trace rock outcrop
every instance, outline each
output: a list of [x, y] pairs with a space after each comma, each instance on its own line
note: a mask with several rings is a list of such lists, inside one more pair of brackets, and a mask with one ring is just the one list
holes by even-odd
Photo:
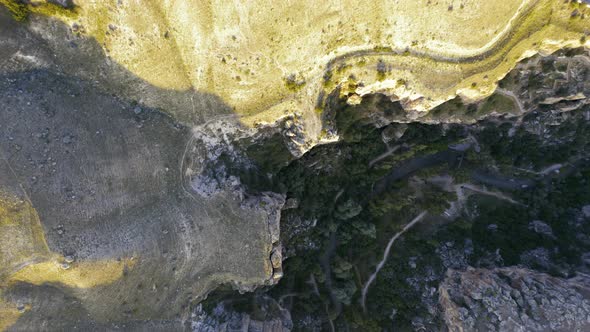
[[267, 299], [264, 304], [264, 307], [258, 315], [259, 317], [254, 317], [246, 313], [240, 313], [227, 308], [222, 304], [217, 305], [210, 314], [205, 312], [200, 304], [196, 307], [189, 321], [191, 330], [195, 332], [287, 332], [291, 330], [293, 324], [289, 312], [276, 305], [276, 302]]
[[444, 320], [449, 330], [454, 332], [469, 331], [588, 331], [590, 327], [590, 276], [583, 275], [570, 279], [563, 279], [526, 269], [515, 267], [492, 269], [469, 269], [465, 271], [448, 270], [446, 278], [439, 287], [439, 300]]

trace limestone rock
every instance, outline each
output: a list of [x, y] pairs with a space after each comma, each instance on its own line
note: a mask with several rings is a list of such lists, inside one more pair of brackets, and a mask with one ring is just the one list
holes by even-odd
[[455, 270], [448, 270], [445, 279], [439, 287], [439, 303], [445, 323], [450, 331], [586, 331], [590, 329], [590, 279], [586, 274], [570, 279], [558, 278], [530, 270], [516, 267], [491, 269], [469, 269], [463, 272]]

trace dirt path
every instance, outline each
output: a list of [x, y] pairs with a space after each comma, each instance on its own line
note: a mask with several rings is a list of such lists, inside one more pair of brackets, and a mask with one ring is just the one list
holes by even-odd
[[526, 114], [527, 112], [524, 106], [518, 97], [512, 91], [504, 90], [506, 89], [496, 88], [496, 93], [503, 95], [513, 100], [516, 104], [518, 106], [520, 115]]
[[426, 215], [426, 211], [423, 211], [415, 218], [410, 222], [404, 226], [404, 228], [393, 236], [390, 240], [386, 248], [384, 253], [383, 258], [377, 266], [374, 273], [370, 277], [365, 284], [362, 290], [361, 305], [365, 313], [366, 311], [365, 302], [367, 293], [370, 286], [375, 279], [380, 270], [382, 269], [390, 253], [391, 248], [395, 241], [402, 235], [422, 219]]

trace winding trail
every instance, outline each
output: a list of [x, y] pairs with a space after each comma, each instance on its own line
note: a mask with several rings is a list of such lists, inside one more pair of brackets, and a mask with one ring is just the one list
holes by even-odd
[[336, 232], [331, 232], [330, 235], [328, 245], [323, 255], [319, 259], [320, 264], [324, 272], [325, 278], [325, 286], [329, 293], [331, 301], [334, 306], [334, 309], [339, 315], [342, 309], [342, 305], [336, 296], [332, 288], [332, 282], [330, 261], [336, 249], [337, 245]]
[[375, 279], [380, 270], [382, 269], [390, 253], [391, 248], [395, 241], [402, 235], [417, 223], [425, 216], [427, 212], [423, 211], [416, 217], [410, 222], [404, 226], [402, 230], [395, 234], [390, 240], [386, 248], [384, 253], [383, 258], [377, 266], [374, 273], [370, 277], [365, 284], [362, 290], [361, 305], [365, 313], [366, 311], [365, 302], [367, 293], [370, 286]]
[[499, 94], [509, 98], [513, 100], [517, 106], [519, 110], [519, 114], [522, 115], [526, 114], [527, 112], [519, 97], [515, 95], [512, 91], [507, 90], [497, 87], [499, 88], [496, 88], [495, 92]]
[[394, 153], [402, 146], [399, 145], [397, 145], [391, 148], [388, 147], [387, 151], [380, 155], [375, 158], [369, 162], [368, 167], [371, 168], [377, 163], [382, 160], [386, 158]]
[[486, 190], [477, 186], [467, 183], [455, 184], [455, 188], [458, 199], [459, 202], [463, 202], [467, 197], [464, 191], [466, 189], [479, 194], [494, 197], [511, 203], [516, 205], [525, 206], [525, 205], [517, 201], [516, 201], [500, 192], [495, 192]]

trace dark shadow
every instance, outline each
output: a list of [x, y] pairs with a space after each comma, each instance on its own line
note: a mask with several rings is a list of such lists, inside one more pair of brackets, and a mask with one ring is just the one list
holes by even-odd
[[[232, 116], [231, 108], [216, 95], [194, 91], [176, 91], [157, 88], [142, 80], [109, 58], [95, 40], [78, 36], [65, 23], [44, 17], [30, 17], [43, 22], [52, 38], [44, 39], [30, 29], [28, 24], [14, 21], [5, 8], [0, 6], [0, 155], [0, 178], [14, 179], [6, 190], [24, 194], [20, 198], [30, 200], [39, 215], [49, 250], [64, 256], [73, 256], [76, 262], [108, 259], [114, 261], [136, 256], [135, 265], [114, 282], [91, 288], [72, 288], [50, 283], [39, 286], [19, 284], [1, 291], [6, 299], [32, 304], [32, 309], [24, 312], [10, 330], [36, 330], [42, 325], [51, 330], [109, 330], [119, 328], [130, 330], [178, 330], [184, 328], [180, 315], [197, 296], [215, 285], [210, 281], [195, 286], [199, 274], [230, 273], [240, 264], [227, 252], [251, 252], [240, 248], [244, 241], [258, 241], [255, 228], [225, 215], [232, 208], [207, 206], [184, 189], [180, 165], [186, 148], [192, 138], [191, 126], [222, 116]], [[156, 104], [170, 106], [150, 108], [138, 101], [136, 96], [148, 96]], [[242, 273], [252, 275], [263, 269], [258, 262], [243, 267]], [[206, 262], [228, 262], [214, 268]], [[261, 254], [253, 248], [251, 254]]]

